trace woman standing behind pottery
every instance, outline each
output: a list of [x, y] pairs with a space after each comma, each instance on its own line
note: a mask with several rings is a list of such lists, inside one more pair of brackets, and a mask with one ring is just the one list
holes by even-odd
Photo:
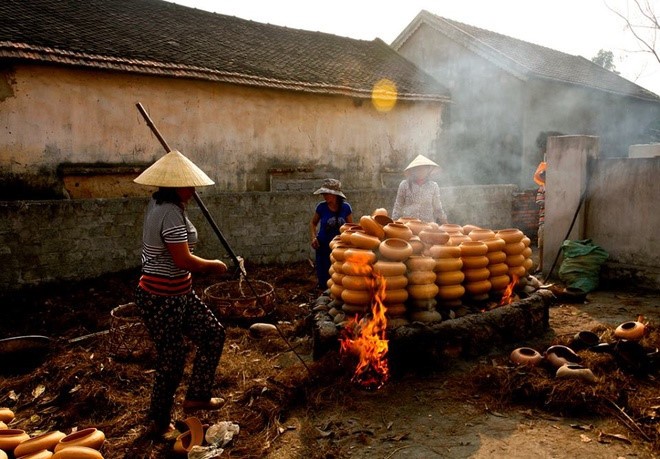
[[430, 180], [430, 176], [441, 169], [436, 163], [422, 155], [418, 155], [404, 170], [405, 179], [399, 185], [392, 213], [392, 219], [396, 220], [403, 217], [417, 218], [425, 222], [447, 223], [447, 217], [441, 202], [439, 187], [435, 181]]
[[195, 346], [196, 351], [183, 406], [184, 411], [220, 409], [224, 402], [222, 398], [211, 396], [216, 371], [222, 352], [225, 339], [225, 330], [213, 313], [195, 293], [192, 287], [192, 272], [202, 272], [220, 275], [228, 271], [225, 263], [216, 259], [205, 259], [192, 253], [197, 242], [197, 231], [187, 216], [186, 207], [195, 192], [195, 187], [210, 185], [214, 183], [204, 172], [178, 151], [171, 151], [148, 168], [134, 180], [138, 184], [158, 187], [147, 207], [144, 219], [142, 249], [142, 274], [135, 292], [135, 301], [141, 317], [154, 343], [157, 353], [156, 369], [149, 413], [149, 433], [161, 434], [173, 430], [171, 414], [177, 389], [183, 377], [187, 353], [186, 338]]
[[321, 194], [325, 200], [318, 203], [310, 223], [311, 246], [316, 250], [315, 261], [318, 282], [317, 287], [324, 290], [327, 288], [327, 282], [330, 277], [329, 271], [330, 267], [330, 251], [329, 243], [335, 236], [339, 235], [340, 228], [344, 223], [353, 223], [352, 209], [349, 203], [345, 201], [346, 197], [341, 189], [341, 182], [336, 179], [329, 178], [324, 180], [322, 185], [314, 194]]

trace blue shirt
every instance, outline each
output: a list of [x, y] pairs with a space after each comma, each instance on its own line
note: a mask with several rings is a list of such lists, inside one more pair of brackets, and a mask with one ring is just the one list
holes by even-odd
[[319, 227], [317, 238], [320, 243], [328, 244], [335, 236], [339, 235], [339, 230], [342, 225], [346, 223], [348, 216], [352, 214], [352, 209], [349, 203], [344, 201], [338, 213], [331, 211], [325, 200], [317, 204], [315, 212], [320, 216]]

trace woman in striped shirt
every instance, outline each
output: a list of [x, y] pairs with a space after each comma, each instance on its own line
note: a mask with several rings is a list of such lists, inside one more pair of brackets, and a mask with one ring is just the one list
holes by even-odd
[[182, 380], [187, 353], [186, 338], [196, 346], [195, 358], [183, 405], [184, 411], [199, 409], [218, 409], [225, 403], [222, 398], [211, 396], [216, 371], [222, 352], [225, 339], [225, 329], [211, 311], [195, 293], [192, 287], [192, 272], [203, 272], [221, 275], [228, 271], [225, 263], [219, 260], [206, 259], [193, 254], [198, 232], [186, 215], [186, 205], [193, 196], [196, 186], [213, 185], [213, 181], [193, 163], [178, 151], [171, 151], [147, 169], [135, 179], [136, 183], [158, 187], [146, 209], [143, 228], [142, 273], [136, 291], [135, 301], [144, 323], [155, 345], [157, 353], [157, 364], [149, 413], [151, 433], [161, 434], [173, 430], [171, 415], [176, 391]]

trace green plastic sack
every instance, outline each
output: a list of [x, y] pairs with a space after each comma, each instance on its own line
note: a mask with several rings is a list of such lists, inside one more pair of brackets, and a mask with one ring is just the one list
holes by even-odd
[[597, 245], [593, 244], [589, 238], [584, 240], [565, 240], [561, 246], [563, 258], [559, 271], [559, 278], [565, 283], [567, 287], [577, 288], [585, 292], [589, 292], [595, 290], [598, 286], [601, 265], [608, 259], [609, 255], [604, 249]]

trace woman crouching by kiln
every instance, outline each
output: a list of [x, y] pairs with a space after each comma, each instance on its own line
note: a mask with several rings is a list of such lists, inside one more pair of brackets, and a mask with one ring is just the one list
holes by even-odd
[[193, 195], [197, 186], [206, 186], [214, 183], [204, 172], [178, 151], [171, 151], [148, 168], [133, 181], [139, 184], [160, 187], [153, 195], [145, 213], [143, 230], [142, 273], [135, 295], [136, 305], [154, 343], [157, 353], [157, 364], [149, 412], [150, 434], [163, 434], [173, 430], [171, 415], [176, 391], [183, 377], [187, 348], [183, 339], [188, 338], [196, 347], [195, 358], [183, 406], [184, 411], [199, 409], [218, 409], [225, 403], [222, 398], [210, 396], [225, 339], [225, 329], [211, 311], [192, 290], [192, 272], [202, 272], [222, 275], [228, 270], [223, 261], [200, 258], [192, 253], [197, 240], [197, 231], [186, 215], [186, 205]]

